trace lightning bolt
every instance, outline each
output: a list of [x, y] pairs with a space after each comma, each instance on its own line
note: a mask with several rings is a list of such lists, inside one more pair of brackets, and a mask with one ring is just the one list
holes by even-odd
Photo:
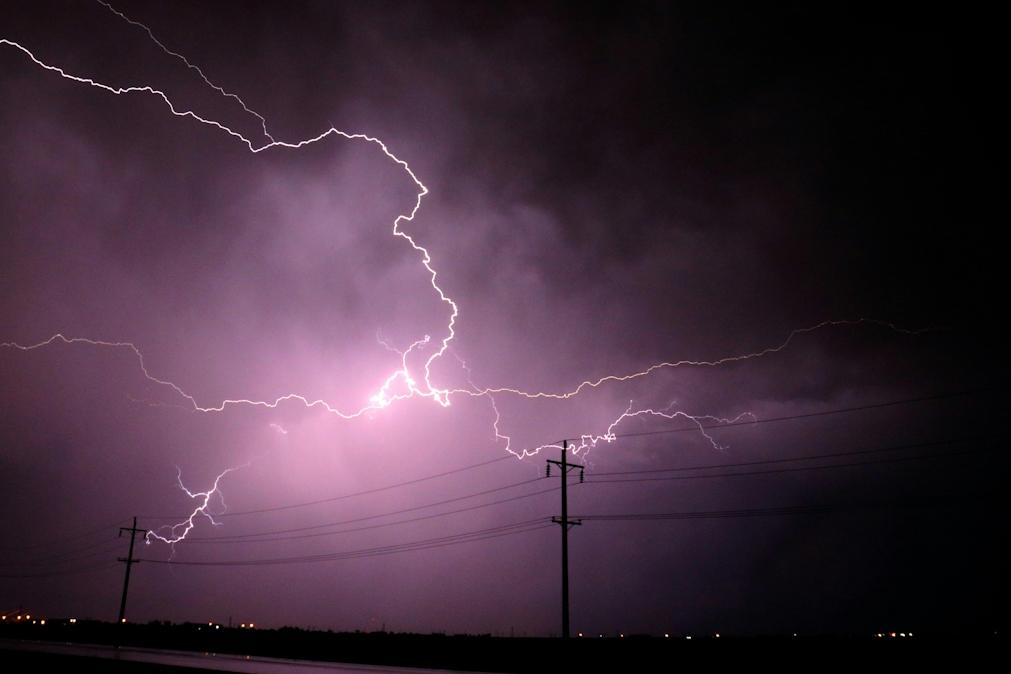
[[219, 522], [214, 519], [214, 515], [209, 510], [212, 497], [216, 495], [224, 512], [227, 507], [220, 489], [220, 481], [226, 475], [249, 465], [245, 465], [226, 469], [215, 478], [211, 489], [204, 492], [191, 492], [182, 481], [182, 471], [177, 466], [177, 482], [180, 489], [186, 493], [189, 498], [201, 500], [188, 518], [174, 525], [166, 525], [156, 530], [148, 531], [145, 536], [146, 543], [150, 544], [154, 539], [173, 546], [173, 555], [175, 544], [183, 540], [195, 526], [195, 519], [203, 517], [210, 521], [212, 525], [221, 526]]
[[262, 127], [264, 137], [271, 142], [276, 141], [268, 131], [266, 119], [261, 115], [247, 106], [245, 102], [237, 95], [228, 91], [212, 82], [205, 74], [202, 69], [190, 62], [185, 56], [170, 49], [159, 40], [148, 26], [132, 19], [121, 12], [104, 0], [95, 0], [100, 4], [127, 23], [143, 30], [153, 42], [165, 53], [183, 62], [187, 68], [197, 73], [205, 84], [223, 96], [237, 101], [245, 112], [259, 119]]
[[[393, 372], [363, 407], [352, 411], [342, 411], [320, 399], [312, 400], [295, 393], [282, 395], [272, 401], [244, 399], [224, 399], [219, 405], [203, 406], [190, 394], [174, 383], [152, 375], [147, 368], [141, 350], [131, 342], [97, 340], [83, 337], [68, 337], [60, 333], [36, 344], [24, 345], [14, 342], [4, 342], [1, 346], [23, 350], [34, 350], [56, 342], [128, 349], [135, 355], [145, 377], [153, 383], [170, 388], [190, 403], [196, 412], [219, 412], [232, 405], [247, 405], [273, 408], [286, 401], [295, 400], [310, 408], [320, 407], [345, 419], [357, 418], [366, 412], [384, 408], [396, 400], [417, 396], [431, 398], [444, 407], [449, 405], [449, 391], [435, 387], [431, 382], [431, 364], [441, 357], [455, 336], [455, 325], [459, 312], [458, 306], [437, 283], [438, 274], [433, 266], [430, 252], [401, 228], [404, 224], [413, 221], [428, 190], [405, 161], [394, 155], [382, 140], [362, 133], [349, 133], [332, 127], [317, 136], [296, 142], [272, 141], [260, 145], [217, 121], [202, 116], [191, 110], [178, 109], [164, 92], [148, 85], [141, 86], [115, 87], [101, 83], [91, 78], [70, 74], [63, 69], [43, 62], [22, 44], [0, 37], [0, 45], [7, 45], [24, 53], [33, 63], [66, 79], [98, 88], [116, 95], [144, 93], [158, 97], [165, 103], [173, 115], [187, 117], [222, 130], [243, 143], [254, 154], [277, 148], [298, 149], [333, 136], [339, 136], [352, 141], [363, 141], [376, 145], [384, 155], [401, 167], [417, 187], [415, 203], [408, 213], [399, 214], [393, 222], [392, 235], [402, 238], [419, 254], [422, 265], [428, 273], [430, 285], [450, 310], [446, 335], [439, 341], [439, 348], [429, 355], [424, 364], [424, 383], [419, 385], [417, 378], [411, 376], [407, 363], [407, 356], [417, 348], [430, 342], [429, 335], [417, 341], [403, 355], [401, 368]], [[407, 386], [407, 393], [391, 394], [390, 389], [399, 380]]]
[[[890, 322], [867, 318], [826, 320], [811, 326], [792, 330], [781, 343], [752, 352], [722, 357], [714, 360], [682, 360], [656, 363], [640, 371], [619, 375], [607, 375], [594, 380], [585, 380], [571, 390], [558, 392], [528, 392], [513, 388], [488, 388], [483, 391], [490, 393], [506, 393], [527, 398], [569, 399], [588, 389], [597, 388], [606, 383], [613, 382], [626, 382], [645, 377], [659, 370], [687, 367], [715, 367], [763, 357], [781, 352], [788, 348], [798, 336], [830, 327], [868, 325], [878, 325], [899, 333], [917, 335], [932, 330], [928, 329], [911, 330], [899, 327]], [[456, 390], [452, 393], [467, 393], [467, 390]]]
[[[381, 139], [362, 133], [349, 133], [333, 126], [313, 137], [293, 142], [277, 140], [268, 132], [266, 119], [237, 96], [212, 82], [203, 71], [184, 56], [166, 47], [147, 26], [130, 18], [104, 0], [96, 1], [134, 27], [140, 28], [167, 55], [180, 60], [209, 87], [240, 104], [244, 111], [260, 120], [264, 139], [256, 141], [220, 122], [174, 104], [163, 91], [149, 85], [115, 87], [86, 76], [72, 74], [58, 66], [45, 63], [21, 43], [0, 37], [0, 44], [19, 51], [39, 67], [65, 79], [116, 95], [143, 94], [161, 99], [172, 115], [216, 128], [242, 143], [254, 156], [267, 151], [297, 150], [332, 137], [371, 144], [402, 169], [417, 189], [411, 210], [397, 215], [392, 224], [392, 235], [407, 242], [427, 272], [429, 285], [449, 312], [444, 334], [434, 342], [428, 334], [400, 351], [376, 336], [381, 345], [399, 355], [399, 367], [389, 374], [363, 405], [356, 409], [342, 410], [321, 399], [311, 399], [292, 391], [268, 401], [233, 397], [214, 404], [203, 404], [176, 383], [151, 373], [141, 350], [132, 342], [70, 337], [58, 333], [38, 343], [22, 344], [11, 341], [0, 343], [5, 348], [29, 352], [56, 344], [90, 346], [128, 351], [134, 358], [147, 381], [169, 389], [197, 413], [217, 413], [233, 406], [273, 408], [288, 402], [300, 403], [307, 408], [320, 408], [343, 419], [352, 420], [368, 412], [381, 410], [400, 400], [418, 397], [429, 399], [446, 408], [456, 396], [487, 398], [494, 416], [492, 427], [496, 442], [520, 459], [538, 454], [541, 449], [562, 447], [559, 442], [514, 450], [510, 436], [501, 431], [501, 416], [495, 396], [507, 395], [521, 398], [567, 400], [606, 384], [633, 381], [665, 369], [713, 367], [769, 356], [783, 351], [799, 336], [829, 327], [873, 324], [906, 334], [917, 334], [923, 330], [908, 330], [874, 319], [828, 320], [792, 331], [779, 343], [756, 351], [709, 360], [680, 360], [655, 363], [642, 370], [585, 380], [564, 391], [530, 391], [505, 387], [476, 387], [471, 380], [469, 369], [462, 360], [470, 388], [442, 388], [432, 382], [432, 365], [446, 354], [455, 335], [459, 305], [443, 291], [429, 251], [402, 228], [414, 219], [429, 191], [406, 161], [395, 155]], [[648, 407], [635, 410], [631, 402], [608, 426], [602, 434], [583, 434], [572, 448], [575, 453], [586, 452], [601, 443], [615, 442], [617, 426], [630, 418], [653, 417], [669, 420], [682, 418], [693, 422], [715, 450], [722, 447], [704, 430], [703, 421], [729, 423], [747, 417], [749, 412], [730, 419], [690, 414], [672, 407], [656, 410]], [[177, 483], [190, 497], [204, 500], [185, 521], [164, 528], [164, 535], [150, 531], [147, 539], [173, 544], [183, 540], [201, 515], [218, 525], [207, 508], [215, 494], [220, 499], [219, 481], [237, 468], [228, 468], [217, 477], [211, 490], [191, 493], [183, 484], [180, 470]], [[430, 350], [419, 372], [412, 371], [408, 359], [425, 350]], [[270, 425], [284, 434], [281, 426]]]

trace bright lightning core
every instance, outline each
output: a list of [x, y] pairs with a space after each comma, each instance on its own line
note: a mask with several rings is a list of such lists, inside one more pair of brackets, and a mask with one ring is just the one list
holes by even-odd
[[[381, 139], [362, 133], [348, 132], [332, 127], [312, 137], [291, 142], [278, 140], [268, 132], [266, 117], [248, 107], [242, 99], [212, 82], [201, 69], [163, 44], [147, 26], [124, 15], [103, 0], [97, 1], [129, 24], [141, 30], [167, 55], [180, 60], [215, 92], [238, 102], [246, 113], [258, 119], [264, 138], [252, 139], [221, 122], [176, 104], [165, 92], [149, 84], [121, 87], [107, 85], [89, 76], [70, 73], [61, 67], [43, 62], [30, 49], [17, 42], [0, 37], [0, 44], [18, 51], [38, 67], [74, 83], [94, 87], [115, 96], [143, 95], [160, 99], [172, 115], [215, 128], [245, 146], [253, 156], [281, 148], [297, 150], [332, 137], [370, 144], [399, 167], [415, 186], [415, 200], [410, 210], [395, 216], [390, 233], [410, 246], [427, 275], [430, 287], [446, 310], [445, 331], [435, 338], [425, 334], [401, 351], [380, 340], [382, 344], [399, 355], [399, 366], [389, 373], [358, 408], [340, 409], [321, 399], [312, 399], [293, 391], [267, 400], [244, 398], [226, 399], [213, 403], [203, 402], [163, 375], [153, 373], [147, 366], [142, 350], [132, 342], [100, 340], [57, 333], [42, 341], [26, 344], [9, 341], [0, 346], [25, 352], [57, 344], [78, 345], [122, 350], [135, 359], [142, 374], [152, 383], [168, 389], [196, 413], [215, 413], [234, 406], [273, 408], [289, 402], [323, 410], [345, 420], [355, 419], [368, 412], [379, 411], [403, 399], [424, 398], [446, 408], [456, 396], [486, 398], [494, 414], [493, 430], [496, 440], [508, 451], [520, 458], [537, 454], [541, 449], [560, 446], [560, 442], [514, 449], [510, 436], [501, 430], [502, 419], [494, 396], [510, 396], [529, 399], [569, 399], [604, 385], [647, 377], [660, 370], [685, 367], [711, 367], [775, 354], [787, 348], [798, 335], [833, 326], [873, 323], [897, 330], [893, 325], [865, 319], [825, 322], [790, 332], [782, 342], [757, 351], [706, 361], [680, 360], [653, 364], [639, 371], [606, 375], [560, 391], [530, 391], [501, 387], [448, 388], [433, 382], [432, 366], [446, 354], [455, 336], [459, 305], [443, 291], [430, 252], [403, 228], [414, 219], [429, 191], [406, 161], [395, 155]], [[665, 409], [637, 408], [631, 404], [615, 416], [602, 434], [584, 434], [574, 440], [573, 452], [582, 453], [601, 443], [610, 443], [616, 439], [615, 427], [627, 419], [639, 417], [684, 418], [695, 424], [714, 448], [719, 445], [702, 427], [703, 422], [734, 422], [745, 416], [722, 420], [708, 415], [694, 415], [669, 407]], [[193, 492], [184, 486], [180, 470], [178, 486], [199, 503], [187, 520], [148, 534], [148, 539], [173, 544], [186, 538], [198, 519], [205, 518], [217, 525], [211, 512], [212, 506], [224, 508], [219, 481], [237, 468], [228, 468], [217, 477], [209, 491]], [[278, 433], [288, 432], [275, 424]]]

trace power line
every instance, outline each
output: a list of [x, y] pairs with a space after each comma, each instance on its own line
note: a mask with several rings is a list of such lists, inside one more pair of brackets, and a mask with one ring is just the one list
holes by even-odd
[[[931, 442], [917, 443], [876, 449], [701, 466], [594, 473], [588, 482], [597, 484], [623, 482], [658, 481], [758, 475], [838, 468], [974, 454], [981, 451], [954, 452], [860, 462], [708, 475], [605, 480], [598, 478], [610, 476], [642, 475], [763, 465], [861, 455], [972, 441], [978, 438], [966, 438]], [[403, 509], [357, 518], [298, 528], [273, 530], [243, 535], [191, 539], [202, 542], [248, 542], [288, 540], [338, 534], [397, 525], [441, 517], [531, 497], [557, 489], [545, 490], [442, 513], [353, 529], [300, 536], [275, 537], [280, 535], [356, 523], [456, 502], [500, 491], [536, 481], [529, 480], [471, 494]], [[287, 510], [343, 500], [408, 486], [509, 460], [515, 457], [508, 455], [490, 460], [379, 487], [317, 500], [224, 514], [222, 516], [238, 516]], [[733, 423], [702, 425], [705, 430], [824, 416], [970, 395], [991, 390], [986, 388], [887, 401], [879, 403]], [[23, 562], [0, 562], [4, 566], [17, 566], [30, 563], [53, 564], [65, 563], [88, 557], [76, 554], [107, 544], [103, 541], [84, 547], [61, 551]], [[699, 426], [620, 434], [616, 437], [634, 437], [683, 432], [697, 431]], [[60, 540], [60, 544], [89, 537], [115, 527], [125, 520], [88, 530]], [[49, 547], [52, 543], [0, 548], [0, 551], [24, 551]], [[175, 519], [167, 516], [146, 519]]]
[[[931, 442], [913, 443], [889, 447], [836, 453], [690, 467], [681, 467], [645, 470], [593, 473], [585, 483], [594, 484], [701, 479], [769, 474], [848, 467], [972, 454], [990, 450], [972, 450], [965, 452], [952, 452], [849, 463], [706, 475], [652, 477], [648, 478], [622, 477], [644, 474], [718, 469], [871, 454], [973, 441], [979, 438], [963, 438]], [[538, 482], [542, 478], [537, 478], [425, 504], [366, 516], [299, 527], [269, 530], [254, 533], [190, 538], [191, 542], [208, 543], [249, 543], [300, 540], [374, 529], [432, 519], [523, 499], [560, 489], [556, 487], [467, 507], [405, 520], [336, 531], [307, 534], [303, 532], [363, 522], [448, 504]], [[599, 479], [599, 476], [620, 476], [620, 479]], [[302, 534], [290, 536], [284, 534]]]
[[306, 563], [314, 563], [385, 555], [420, 550], [424, 550], [533, 531], [554, 526], [545, 517], [451, 535], [391, 545], [340, 552], [301, 556], [244, 560], [210, 561], [184, 561], [143, 559], [144, 562], [168, 565], [206, 566], [255, 566]]
[[187, 540], [194, 543], [233, 544], [258, 543], [308, 539], [377, 529], [422, 521], [476, 510], [504, 503], [516, 501], [557, 491], [561, 488], [556, 486], [533, 492], [464, 508], [402, 520], [328, 532], [324, 532], [269, 538], [257, 538], [249, 539], [241, 535], [216, 537], [192, 538]]
[[[226, 536], [191, 538], [190, 542], [208, 544], [239, 544], [277, 542], [310, 539], [384, 528], [434, 519], [516, 501], [557, 491], [561, 486], [556, 486], [530, 493], [443, 512], [402, 520], [333, 531], [269, 537], [267, 532]], [[818, 466], [809, 466], [761, 471], [754, 471], [708, 475], [677, 476], [671, 477], [605, 480], [593, 479], [587, 480], [585, 484], [594, 484], [731, 477], [757, 475], [869, 465], [899, 461], [940, 458], [988, 452], [993, 450], [971, 450], [964, 452], [953, 452], [923, 456], [917, 456]], [[706, 468], [731, 467], [764, 462], [749, 462], [745, 464], [728, 464], [707, 466]], [[895, 451], [895, 447], [868, 451]], [[769, 460], [770, 463], [795, 459]], [[674, 469], [660, 469], [660, 471], [681, 470], [679, 467]], [[287, 529], [272, 533], [288, 533]], [[369, 517], [379, 518], [385, 515], [380, 514]], [[922, 443], [928, 445], [942, 443]], [[802, 460], [810, 457], [798, 457]], [[920, 445], [906, 445], [911, 447]], [[337, 522], [330, 525], [337, 526]]]
[[[434, 519], [516, 501], [557, 491], [561, 488], [556, 486], [530, 493], [439, 513], [402, 520], [333, 531], [287, 536], [261, 537], [267, 534], [252, 534], [188, 539], [192, 542], [208, 544], [238, 544], [276, 542], [309, 539], [384, 528]], [[760, 471], [754, 471], [708, 475], [681, 476], [657, 478], [603, 480], [589, 479], [585, 484], [595, 484], [668, 480], [681, 480], [759, 475], [879, 464], [901, 461], [951, 457], [989, 452], [994, 450], [971, 450], [964, 452], [952, 452], [923, 456], [901, 457], [895, 458], [819, 466], [808, 466]], [[704, 468], [736, 467], [742, 465], [753, 465], [757, 463], [775, 463], [794, 460], [804, 460], [817, 457], [799, 457], [795, 459], [780, 459], [763, 462], [752, 462], [733, 464], [711, 465]], [[937, 443], [921, 443], [877, 450], [862, 450], [863, 452], [876, 451], [893, 451], [903, 448], [949, 443], [955, 441], [945, 441]], [[680, 468], [660, 469], [656, 472], [683, 470]], [[823, 456], [847, 455], [858, 454], [851, 452]]]
[[118, 565], [116, 562], [104, 562], [100, 564], [80, 568], [42, 573], [12, 574], [0, 574], [0, 578], [11, 579], [23, 579], [46, 578], [83, 573], [87, 573], [100, 570], [111, 569]]
[[0, 567], [14, 568], [21, 567], [57, 567], [67, 564], [105, 556], [112, 554], [113, 550], [108, 543], [115, 543], [115, 541], [105, 543], [102, 549], [94, 550], [82, 554], [66, 555], [56, 558], [44, 560], [32, 559], [6, 562], [0, 563]]
[[502, 491], [531, 483], [540, 481], [540, 477], [527, 480], [456, 497], [412, 507], [344, 520], [301, 527], [271, 530], [250, 534], [244, 534], [243, 537], [255, 537], [289, 533], [297, 533], [347, 524], [351, 524], [424, 509], [439, 506]]
[[[928, 501], [918, 502], [875, 502], [777, 507], [771, 508], [757, 508], [733, 510], [672, 512], [666, 513], [630, 513], [573, 515], [584, 521], [648, 521], [702, 519], [729, 519], [755, 517], [814, 514], [829, 513], [850, 510], [892, 508], [948, 507], [955, 504]], [[986, 496], [973, 494], [968, 496], [958, 495], [967, 500], [985, 500]]]
[[[697, 431], [701, 429], [708, 430], [777, 422], [868, 410], [913, 403], [967, 396], [992, 390], [992, 386], [980, 388], [911, 398], [900, 399], [865, 405], [831, 409], [817, 412], [719, 424], [705, 424], [669, 429], [614, 434], [616, 438], [640, 437], [665, 434]], [[517, 458], [511, 454], [494, 459], [404, 481], [341, 495], [314, 500], [241, 511], [223, 513], [214, 517], [234, 517], [288, 510], [335, 502], [352, 498], [369, 495], [416, 484]], [[180, 513], [179, 515], [140, 516], [144, 520], [173, 520], [189, 516]]]
[[911, 443], [880, 448], [821, 454], [805, 455], [731, 463], [712, 464], [695, 466], [683, 466], [664, 468], [623, 471], [594, 472], [592, 476], [607, 476], [689, 471], [749, 466], [844, 457], [896, 451], [925, 447], [946, 445], [964, 442], [973, 442], [985, 439], [985, 435], [969, 437]]
[[[621, 433], [615, 433], [614, 438], [622, 438], [639, 437], [704, 430], [718, 429], [778, 422], [810, 418], [877, 409], [907, 404], [968, 396], [993, 390], [993, 386], [980, 388], [890, 401], [878, 403], [799, 414], [724, 423], [702, 424], [671, 429], [661, 429], [648, 431]], [[581, 436], [575, 436], [569, 439], [579, 440]]]
[[[458, 544], [530, 532], [555, 526], [545, 517], [439, 537], [377, 547], [314, 555], [238, 560], [222, 560], [186, 561], [145, 559], [141, 561], [155, 564], [188, 566], [263, 566], [337, 561], [378, 556], [445, 547]], [[955, 501], [935, 501], [912, 502], [873, 502], [842, 504], [828, 504], [728, 510], [670, 512], [662, 513], [616, 513], [577, 515], [571, 517], [585, 521], [646, 521], [707, 519], [731, 519], [756, 517], [822, 514], [851, 510], [892, 508], [945, 507], [957, 505]], [[959, 500], [984, 500], [991, 495], [967, 495], [956, 495]]]
[[674, 481], [738, 477], [788, 473], [835, 468], [845, 468], [879, 464], [896, 463], [906, 461], [953, 457], [991, 452], [994, 450], [970, 450], [963, 452], [942, 453], [926, 456], [903, 457], [821, 466], [810, 466], [730, 473], [703, 475], [634, 478], [610, 480], [591, 480], [586, 482], [590, 484], [601, 484], [634, 483], [664, 481]]
[[[974, 450], [833, 464], [707, 475], [673, 476], [642, 478], [625, 478], [621, 476], [644, 475], [765, 465], [889, 452], [978, 440], [983, 438], [962, 438], [855, 451], [700, 466], [595, 473], [588, 482], [592, 484], [731, 477], [850, 467], [916, 460], [953, 457], [981, 453], [993, 450]], [[412, 507], [356, 518], [303, 527], [273, 530], [241, 535], [191, 539], [205, 543], [270, 542], [327, 536], [405, 524], [441, 517], [532, 497], [558, 489], [558, 487], [435, 514], [392, 522], [336, 531], [290, 536], [282, 534], [297, 533], [361, 522], [448, 504], [528, 484], [539, 480], [528, 480], [491, 489]], [[512, 459], [511, 455], [376, 488], [317, 500], [225, 514], [235, 516], [286, 510], [342, 500], [408, 486]], [[725, 424], [703, 425], [707, 429], [756, 424], [823, 416], [975, 394], [989, 389], [976, 389], [816, 412]], [[24, 562], [3, 562], [7, 566], [37, 563], [58, 565], [95, 556], [76, 554], [109, 543], [104, 541], [89, 546], [63, 551]], [[698, 430], [698, 426], [621, 434], [617, 437], [636, 437]], [[77, 534], [60, 542], [80, 539], [111, 528], [118, 522]], [[22, 551], [50, 546], [46, 544], [12, 547], [4, 549]], [[616, 476], [622, 479], [601, 480], [606, 476]], [[159, 517], [151, 517], [147, 519], [170, 519]]]
[[115, 539], [109, 539], [95, 542], [85, 546], [42, 555], [23, 560], [0, 561], [0, 566], [12, 564], [25, 563], [38, 563], [43, 564], [52, 561], [58, 561], [62, 558], [70, 556], [74, 556], [87, 551], [102, 547], [108, 547], [115, 544]]
[[[618, 479], [596, 479], [592, 477], [585, 483], [594, 484], [632, 482], [673, 481], [751, 476], [787, 473], [838, 468], [844, 468], [922, 460], [956, 457], [990, 453], [996, 451], [991, 448], [960, 451], [956, 452], [942, 452], [924, 455], [917, 455], [876, 459], [821, 465], [779, 468], [775, 469], [699, 475], [685, 475], [654, 477], [622, 477]], [[732, 466], [750, 464], [727, 464]], [[669, 472], [662, 470], [655, 472]], [[884, 451], [896, 451], [894, 450], [880, 450]]]
[[[306, 507], [339, 501], [361, 496], [374, 494], [393, 489], [412, 485], [490, 465], [511, 459], [516, 459], [515, 455], [507, 455], [498, 458], [446, 471], [392, 484], [351, 493], [326, 498], [271, 507], [226, 513], [214, 517], [232, 517], [281, 511]], [[150, 520], [171, 520], [187, 516], [183, 515], [175, 515], [173, 516], [141, 516], [141, 519]]]
[[87, 531], [75, 534], [70, 536], [62, 537], [57, 541], [49, 541], [36, 544], [12, 546], [4, 547], [0, 548], [0, 552], [16, 551], [20, 552], [22, 551], [40, 548], [46, 548], [55, 545], [61, 545], [68, 542], [91, 537], [98, 533], [105, 531], [115, 531], [117, 527], [129, 519], [124, 518], [110, 524], [94, 528]]

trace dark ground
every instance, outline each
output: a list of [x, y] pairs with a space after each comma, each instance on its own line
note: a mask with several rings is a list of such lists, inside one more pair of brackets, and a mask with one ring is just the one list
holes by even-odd
[[[680, 666], [766, 662], [784, 670], [866, 665], [890, 665], [906, 667], [916, 663], [940, 665], [947, 661], [962, 667], [988, 661], [1005, 650], [1003, 635], [956, 635], [920, 634], [910, 638], [877, 638], [873, 636], [724, 637], [664, 638], [628, 635], [624, 638], [574, 638], [568, 643], [546, 638], [509, 638], [485, 636], [372, 633], [336, 633], [285, 628], [277, 630], [209, 629], [207, 625], [189, 624], [181, 625], [127, 625], [120, 633], [121, 644], [132, 646], [364, 664], [502, 672], [558, 672], [561, 662], [565, 671], [658, 671]], [[43, 629], [29, 625], [2, 626], [0, 638], [103, 644], [112, 644], [118, 634], [114, 623], [79, 623], [74, 625], [55, 623]], [[0, 662], [6, 672], [44, 667], [47, 671], [76, 671], [94, 664], [81, 657], [6, 651], [0, 647]], [[173, 672], [181, 669], [167, 666], [101, 660], [103, 672]]]
[[85, 671], [89, 669], [116, 674], [139, 672], [146, 674], [175, 674], [181, 672], [194, 673], [211, 671], [152, 664], [129, 662], [106, 659], [98, 661], [94, 658], [6, 650], [0, 649], [0, 660], [6, 671], [19, 671], [38, 670], [52, 672], [72, 672]]

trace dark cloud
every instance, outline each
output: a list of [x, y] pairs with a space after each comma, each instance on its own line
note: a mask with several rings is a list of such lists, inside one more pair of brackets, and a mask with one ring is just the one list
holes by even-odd
[[[265, 117], [275, 138], [294, 142], [334, 126], [379, 137], [431, 190], [407, 231], [431, 252], [441, 287], [460, 304], [456, 341], [432, 372], [443, 386], [466, 386], [468, 369], [477, 386], [568, 392], [581, 382], [666, 361], [757, 352], [825, 319], [878, 318], [911, 328], [943, 328], [915, 335], [870, 323], [800, 334], [784, 352], [727, 366], [669, 369], [556, 402], [497, 395], [502, 428], [519, 448], [604, 429], [630, 404], [733, 417], [748, 410], [763, 419], [981, 388], [995, 380], [982, 311], [996, 275], [958, 170], [960, 103], [949, 27], [937, 17], [850, 9], [705, 9], [646, 3], [575, 10], [566, 4], [184, 4], [120, 6]], [[375, 335], [402, 349], [426, 334], [441, 340], [448, 317], [414, 251], [391, 233], [393, 219], [412, 208], [416, 185], [375, 144], [333, 137], [297, 151], [277, 148], [256, 155], [221, 130], [176, 117], [155, 96], [116, 96], [59, 78], [5, 45], [0, 68], [3, 232], [0, 339], [32, 344], [56, 333], [138, 344], [152, 376], [173, 381], [207, 407], [227, 398], [272, 399], [291, 391], [350, 410], [362, 406], [399, 361]], [[589, 453], [590, 473], [842, 453], [954, 438], [963, 443], [868, 455], [877, 458], [960, 451], [957, 456], [729, 478], [580, 486], [571, 495], [574, 513], [644, 513], [874, 503], [889, 507], [781, 517], [587, 524], [572, 534], [573, 626], [588, 632], [871, 630], [987, 626], [998, 612], [993, 517], [974, 497], [991, 495], [1004, 466], [992, 454], [993, 391], [851, 413], [712, 431], [725, 449], [717, 450], [699, 433], [629, 437]], [[0, 469], [5, 571], [23, 573], [31, 544], [70, 550], [109, 539], [97, 559], [115, 558], [114, 528], [81, 539], [93, 526], [138, 514], [152, 527], [191, 504], [175, 483], [177, 466], [190, 489], [205, 490], [225, 467], [249, 464], [221, 481], [230, 511], [328, 498], [502, 456], [487, 399], [458, 396], [448, 408], [415, 398], [349, 422], [297, 403], [196, 414], [172, 390], [144, 379], [129, 349], [57, 344], [28, 353], [4, 349]], [[557, 629], [557, 531], [544, 531], [428, 551], [315, 565], [225, 568], [140, 566], [129, 611], [136, 619], [251, 619], [257, 623], [545, 634]], [[262, 142], [259, 122], [99, 4], [18, 7], [0, 34], [27, 46], [42, 60], [116, 86], [151, 84], [182, 106]], [[309, 508], [200, 523], [193, 535], [238, 534], [348, 520], [489, 489], [544, 473], [540, 458], [500, 463], [422, 484]], [[556, 513], [556, 494], [402, 526], [293, 542], [179, 545], [178, 560], [264, 558], [358, 549], [473, 530]], [[45, 612], [111, 617], [117, 604], [118, 568], [85, 576], [0, 580], [0, 604], [23, 602]], [[678, 425], [640, 418], [619, 427], [629, 433]], [[142, 554], [167, 559], [165, 546], [151, 546]]]

